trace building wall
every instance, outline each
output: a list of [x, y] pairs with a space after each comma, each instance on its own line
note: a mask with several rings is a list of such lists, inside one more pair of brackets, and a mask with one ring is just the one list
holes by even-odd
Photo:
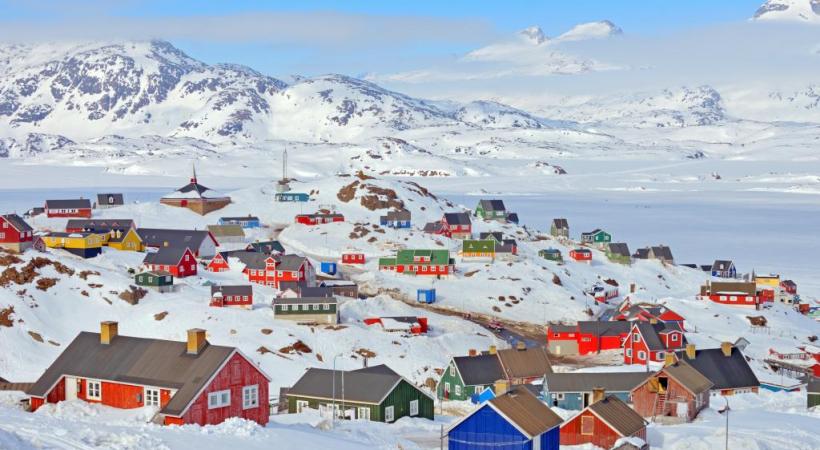
[[418, 414], [413, 417], [420, 417], [432, 420], [434, 417], [434, 401], [417, 388], [403, 379], [386, 398], [379, 407], [381, 417], [385, 417], [384, 412], [386, 407], [393, 406], [394, 410], [394, 421], [406, 416], [410, 416], [410, 402], [414, 400], [418, 400], [419, 406]]
[[79, 209], [69, 212], [60, 212], [56, 209], [46, 209], [46, 213], [47, 217], [52, 218], [56, 217], [75, 218], [91, 218], [92, 212], [91, 208], [82, 208], [84, 209]]
[[[469, 387], [465, 386], [463, 381], [460, 376], [459, 372], [454, 368], [454, 364], [451, 360], [449, 365], [445, 369], [437, 385], [436, 394], [439, 399], [460, 400], [468, 400], [474, 392], [474, 387]], [[456, 394], [456, 386], [459, 386], [460, 392], [459, 396]], [[446, 383], [449, 383], [450, 388], [448, 392], [446, 389]], [[468, 388], [471, 392], [467, 392]]]
[[531, 441], [487, 404], [482, 407], [465, 420], [449, 431], [447, 436], [449, 450], [473, 450], [479, 448], [491, 448], [509, 450], [531, 450], [533, 446]]
[[[614, 444], [621, 436], [607, 425], [591, 412], [587, 410], [579, 414], [563, 424], [560, 429], [560, 445], [579, 445], [589, 443], [607, 449], [611, 448]], [[591, 435], [587, 435], [581, 434], [581, 425], [584, 417], [591, 417], [593, 421], [593, 429]]]
[[820, 405], [820, 393], [808, 393], [807, 396], [807, 407], [810, 408]]
[[[559, 399], [557, 393], [548, 392], [549, 406], [556, 406], [564, 409], [580, 411], [589, 405], [584, 405], [584, 394], [586, 394], [590, 400], [592, 396], [591, 390], [587, 392], [563, 392], [563, 399]], [[607, 391], [606, 394], [615, 396], [625, 403], [631, 403], [630, 394], [629, 392], [613, 392]]]
[[[269, 400], [269, 382], [257, 368], [238, 354], [234, 354], [230, 360], [189, 407], [188, 411], [182, 417], [183, 422], [187, 424], [212, 425], [218, 424], [231, 417], [238, 417], [254, 421], [264, 426], [268, 422], [270, 411]], [[231, 391], [231, 405], [219, 408], [208, 409], [208, 393], [227, 389]], [[257, 384], [259, 399], [259, 407], [248, 409], [242, 409], [242, 387]]]
[[274, 318], [276, 319], [293, 321], [299, 323], [309, 323], [332, 324], [338, 324], [338, 314], [331, 313], [319, 310], [320, 314], [302, 313], [297, 314], [291, 313], [292, 314], [275, 313]]
[[662, 408], [658, 406], [656, 411], [658, 393], [651, 392], [650, 383], [647, 382], [637, 387], [632, 393], [633, 409], [643, 417], [648, 418], [656, 416], [668, 416], [677, 417], [677, 403], [682, 401], [687, 403], [688, 407], [686, 420], [691, 422], [697, 415], [699, 410], [709, 406], [709, 395], [708, 391], [702, 394], [700, 399], [702, 404], [700, 409], [697, 408], [695, 397], [674, 380], [668, 377], [668, 385], [666, 393], [666, 400]]

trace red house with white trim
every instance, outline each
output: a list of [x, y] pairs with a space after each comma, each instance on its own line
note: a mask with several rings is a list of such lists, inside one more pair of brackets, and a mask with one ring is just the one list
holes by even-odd
[[561, 355], [584, 355], [597, 353], [610, 350], [619, 350], [623, 347], [631, 328], [630, 323], [618, 321], [581, 321], [571, 325], [557, 324], [550, 324], [547, 328], [547, 345], [550, 353]]
[[663, 362], [667, 353], [682, 349], [685, 345], [685, 338], [683, 330], [677, 322], [666, 323], [654, 321], [647, 322], [631, 322], [631, 328], [624, 345], [624, 364], [633, 364], [647, 365], [648, 361], [657, 362]]
[[612, 320], [625, 321], [636, 321], [649, 322], [653, 319], [657, 321], [666, 323], [677, 322], [683, 330], [685, 327], [685, 318], [671, 309], [664, 305], [644, 303], [631, 304], [629, 300], [625, 300], [619, 307], [617, 313], [613, 315]]
[[641, 416], [615, 395], [611, 395], [602, 399], [596, 398], [606, 394], [601, 390], [594, 390], [593, 395], [593, 403], [579, 413], [562, 424], [560, 430], [560, 446], [572, 446], [586, 444], [592, 444], [600, 448], [609, 449], [613, 448], [618, 440], [625, 438], [636, 438], [646, 443], [646, 422]]
[[733, 306], [756, 307], [761, 301], [757, 291], [757, 286], [755, 282], [734, 281], [724, 282], [717, 282], [707, 281], [705, 285], [701, 286], [699, 299], [707, 299], [716, 303]]
[[342, 256], [342, 264], [365, 264], [365, 255], [362, 253], [343, 253]]
[[344, 215], [337, 213], [316, 213], [312, 214], [300, 214], [295, 217], [295, 222], [298, 223], [311, 226], [339, 222], [344, 222]]
[[380, 317], [367, 318], [362, 321], [367, 325], [379, 325], [384, 331], [391, 332], [398, 332], [407, 333], [415, 335], [426, 334], [428, 330], [428, 321], [426, 317], [408, 316], [388, 316]]
[[583, 248], [577, 248], [570, 251], [569, 254], [574, 261], [586, 263], [591, 263], [592, 259], [592, 253], [589, 249]]
[[18, 214], [7, 214], [5, 215], [0, 215], [0, 248], [13, 252], [21, 253], [31, 247], [33, 242], [33, 230]]
[[249, 285], [211, 285], [211, 297], [210, 306], [215, 307], [234, 307], [247, 309], [251, 309], [253, 305], [253, 288]]
[[101, 322], [101, 333], [81, 332], [27, 392], [30, 397], [31, 410], [35, 411], [45, 404], [77, 399], [123, 409], [130, 409], [151, 406], [157, 409], [156, 419], [166, 425], [196, 424], [203, 425], [214, 425], [235, 417], [254, 421], [263, 426], [267, 424], [270, 412], [268, 396], [270, 378], [247, 357], [234, 347], [212, 345], [207, 341], [205, 329], [192, 329], [187, 331], [187, 342], [120, 336], [117, 322]]
[[44, 207], [46, 215], [50, 218], [61, 217], [68, 218], [72, 217], [79, 218], [91, 218], [92, 212], [92, 206], [89, 199], [65, 199], [63, 200], [46, 200]]
[[148, 271], [165, 271], [177, 278], [183, 278], [189, 276], [197, 275], [197, 266], [198, 264], [193, 252], [187, 247], [163, 247], [154, 252], [149, 252], [144, 256], [143, 265]]

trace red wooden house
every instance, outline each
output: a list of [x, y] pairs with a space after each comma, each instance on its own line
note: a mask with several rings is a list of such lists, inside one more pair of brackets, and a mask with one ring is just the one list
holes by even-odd
[[270, 411], [268, 399], [269, 377], [235, 347], [218, 346], [207, 343], [205, 330], [197, 329], [188, 330], [187, 342], [119, 336], [117, 322], [102, 322], [101, 333], [81, 332], [28, 391], [32, 410], [36, 410], [45, 404], [77, 399], [123, 409], [130, 409], [148, 406], [157, 408], [159, 417], [164, 424], [217, 424], [234, 417], [255, 421], [264, 426], [268, 421]]
[[217, 307], [235, 307], [247, 309], [251, 309], [253, 304], [253, 288], [249, 285], [211, 285], [211, 297], [210, 306]]
[[445, 236], [457, 239], [469, 239], [472, 234], [472, 228], [470, 216], [468, 213], [445, 213], [441, 221], [442, 228], [442, 232]]
[[362, 253], [343, 253], [342, 256], [342, 264], [365, 264], [365, 255]]
[[250, 282], [276, 288], [280, 287], [280, 282], [301, 282], [311, 286], [315, 284], [316, 276], [314, 267], [306, 257], [291, 254], [287, 255], [275, 254], [269, 254], [251, 251], [232, 251], [219, 253], [206, 265], [206, 270], [214, 272], [229, 271], [230, 258], [236, 258], [243, 266], [242, 271]]
[[550, 353], [562, 355], [585, 355], [610, 350], [620, 350], [623, 346], [631, 327], [628, 322], [614, 321], [580, 321], [573, 325], [551, 324], [547, 327], [547, 343]]
[[205, 270], [212, 272], [224, 272], [230, 269], [228, 258], [232, 252], [219, 252], [206, 264]]
[[13, 252], [21, 253], [31, 247], [33, 242], [33, 230], [18, 214], [7, 214], [5, 215], [0, 215], [0, 248]]
[[664, 361], [667, 353], [677, 351], [684, 347], [684, 332], [677, 322], [664, 323], [653, 320], [649, 322], [636, 321], [631, 323], [630, 331], [624, 344], [624, 363], [646, 365], [649, 361], [656, 362]]
[[298, 223], [311, 226], [337, 222], [344, 222], [344, 215], [337, 213], [316, 213], [312, 214], [300, 214], [295, 217], [295, 222]]
[[630, 300], [625, 300], [618, 308], [618, 312], [612, 316], [612, 320], [629, 321], [639, 321], [648, 322], [654, 320], [661, 322], [668, 323], [677, 322], [683, 330], [685, 327], [685, 318], [679, 314], [663, 305], [644, 303], [631, 304]]
[[48, 218], [61, 217], [91, 218], [92, 213], [92, 206], [90, 200], [86, 199], [66, 199], [64, 200], [46, 200], [44, 207], [45, 212]]
[[581, 248], [577, 248], [570, 251], [569, 254], [574, 261], [587, 263], [591, 263], [592, 259], [592, 253], [589, 249]]
[[786, 293], [792, 295], [796, 295], [797, 293], [797, 286], [795, 282], [791, 280], [785, 280], [781, 281], [780, 286]]
[[688, 422], [694, 419], [701, 410], [709, 406], [710, 390], [713, 384], [710, 380], [685, 362], [674, 362], [674, 356], [670, 355], [667, 365], [637, 386], [632, 389], [631, 394], [634, 410], [643, 417], [650, 418], [665, 417]]
[[711, 300], [713, 302], [728, 305], [735, 306], [756, 307], [761, 301], [757, 294], [756, 282], [731, 281], [727, 282], [714, 282], [708, 281], [705, 285], [701, 286], [699, 298]]
[[594, 389], [593, 394], [593, 403], [588, 406], [575, 416], [565, 422], [560, 429], [560, 445], [569, 446], [591, 444], [604, 449], [611, 449], [620, 438], [637, 438], [646, 443], [646, 421], [637, 413], [615, 395], [605, 396], [603, 389]]
[[148, 252], [144, 258], [143, 265], [150, 271], [165, 271], [177, 278], [183, 278], [189, 276], [197, 275], [197, 262], [193, 252], [187, 247], [163, 247], [154, 252]]

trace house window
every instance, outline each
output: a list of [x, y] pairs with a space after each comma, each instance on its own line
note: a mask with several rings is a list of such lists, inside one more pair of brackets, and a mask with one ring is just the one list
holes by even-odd
[[557, 399], [560, 400], [564, 400], [565, 396], [565, 394], [563, 393], [558, 393], [557, 395]]
[[370, 408], [368, 407], [358, 407], [357, 410], [357, 419], [364, 420], [370, 420]]
[[640, 342], [640, 335], [636, 333], [636, 334], [633, 335], [633, 342]]
[[242, 300], [244, 301], [248, 301], [248, 296], [243, 296]]
[[452, 377], [456, 376], [455, 375], [455, 366], [453, 365], [451, 365], [449, 369], [450, 375]]
[[417, 416], [419, 412], [419, 401], [418, 399], [410, 401], [409, 409], [410, 411], [409, 413], [411, 417], [413, 416]]
[[387, 406], [385, 409], [385, 422], [393, 422], [394, 420], [394, 406]]
[[638, 359], [640, 360], [644, 360], [646, 357], [646, 353], [643, 351], [639, 351], [637, 354]]
[[288, 311], [288, 305], [281, 305], [281, 310], [284, 311]]
[[281, 271], [277, 271], [277, 275], [276, 276], [280, 278], [283, 276], [283, 272]]
[[632, 357], [632, 349], [626, 349], [626, 356], [628, 357]]
[[145, 406], [160, 406], [160, 393], [159, 389], [147, 388], [145, 390]]
[[243, 409], [255, 408], [259, 406], [258, 385], [252, 385], [243, 387]]
[[661, 351], [657, 352], [656, 353], [656, 360], [659, 360], [664, 358], [665, 356], [665, 352]]
[[96, 381], [89, 380], [87, 381], [86, 398], [93, 400], [101, 400], [101, 381]]
[[585, 416], [581, 418], [581, 435], [592, 435], [594, 430], [594, 417], [590, 416]]
[[315, 305], [311, 305], [313, 306], [313, 310], [316, 311], [320, 310], [319, 309], [319, 305], [317, 304], [313, 304]]
[[455, 395], [457, 396], [461, 396], [461, 385], [455, 385]]
[[0, 233], [0, 239], [5, 239], [5, 233]]
[[678, 335], [676, 334], [672, 334], [671, 336], [671, 340], [674, 341], [678, 341]]
[[299, 413], [303, 412], [303, 410], [309, 407], [309, 402], [304, 400], [297, 400], [296, 403], [296, 412]]
[[208, 394], [208, 409], [212, 409], [224, 407], [229, 406], [231, 402], [230, 397], [230, 390], [223, 390]]
[[326, 312], [327, 311], [330, 309], [330, 305], [328, 304], [323, 304], [323, 308]]

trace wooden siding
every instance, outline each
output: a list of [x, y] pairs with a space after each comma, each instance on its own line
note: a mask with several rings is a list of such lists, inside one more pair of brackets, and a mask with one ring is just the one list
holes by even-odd
[[495, 448], [507, 450], [532, 450], [532, 442], [514, 426], [497, 413], [489, 404], [485, 404], [480, 409], [448, 432], [448, 450], [470, 450], [478, 448]]
[[[611, 448], [621, 436], [591, 412], [586, 410], [563, 424], [560, 430], [560, 445], [579, 445], [589, 443], [607, 449]], [[592, 434], [581, 434], [581, 424], [584, 417], [592, 418], [593, 427]], [[645, 440], [646, 436], [646, 430], [644, 426], [635, 436]]]
[[383, 421], [385, 407], [394, 406], [394, 421], [406, 416], [410, 416], [410, 402], [417, 399], [419, 404], [419, 409], [417, 417], [422, 417], [432, 420], [434, 417], [434, 401], [416, 387], [410, 384], [406, 380], [401, 380], [391, 393], [385, 399], [379, 407], [379, 414]]

